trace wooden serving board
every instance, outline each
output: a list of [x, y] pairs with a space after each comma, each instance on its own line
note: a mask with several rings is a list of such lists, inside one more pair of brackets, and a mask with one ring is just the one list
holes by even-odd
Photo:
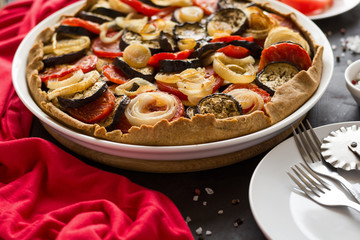
[[274, 147], [290, 135], [292, 131], [291, 126], [273, 138], [259, 144], [243, 150], [223, 155], [205, 158], [186, 160], [149, 160], [129, 158], [116, 156], [96, 151], [80, 145], [62, 136], [50, 128], [45, 124], [42, 123], [45, 129], [58, 141], [63, 145], [74, 152], [85, 157], [102, 164], [123, 169], [145, 172], [160, 173], [170, 173], [191, 172], [212, 169], [230, 165], [256, 156]]

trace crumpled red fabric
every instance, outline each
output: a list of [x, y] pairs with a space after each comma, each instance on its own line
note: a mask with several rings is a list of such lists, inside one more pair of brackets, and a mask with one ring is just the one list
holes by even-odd
[[88, 165], [44, 139], [28, 137], [33, 116], [20, 101], [12, 85], [11, 72], [12, 59], [17, 48], [21, 41], [32, 28], [47, 16], [59, 9], [76, 1], [73, 0], [19, 0], [0, 10], [0, 125], [0, 239], [109, 239], [144, 240], [180, 240], [193, 239], [191, 232], [180, 213], [171, 200], [161, 193], [140, 186], [119, 175], [101, 170]]

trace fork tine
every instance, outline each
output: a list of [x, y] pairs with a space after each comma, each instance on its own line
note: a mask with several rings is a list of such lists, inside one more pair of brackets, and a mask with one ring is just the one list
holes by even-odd
[[317, 136], [310, 123], [307, 118], [306, 121], [311, 134], [315, 142], [315, 143], [319, 150], [320, 150], [321, 146], [321, 142]]
[[315, 173], [306, 165], [300, 162], [300, 165], [305, 169], [307, 169], [305, 170], [313, 176], [311, 177], [313, 177], [319, 182], [327, 189], [330, 190], [330, 188], [328, 184], [324, 181]]
[[296, 165], [294, 166], [298, 169], [294, 169], [292, 166], [291, 168], [293, 171], [302, 182], [307, 187], [318, 196], [320, 195], [317, 192], [318, 190], [323, 193], [325, 193], [324, 192], [318, 184], [313, 181], [307, 174]]
[[300, 183], [300, 181], [299, 181], [289, 172], [287, 172], [287, 173], [294, 183], [307, 195], [312, 198], [313, 196], [314, 198], [314, 195], [318, 197], [320, 197], [317, 193], [307, 189], [304, 184]]
[[[312, 161], [309, 157], [304, 148], [299, 137], [294, 128], [293, 126], [292, 129], [296, 145], [297, 145], [299, 151], [303, 158], [306, 162], [311, 163]], [[297, 130], [299, 131], [298, 127]]]
[[[321, 144], [314, 131], [312, 129], [311, 135], [311, 137], [309, 133], [309, 132], [302, 122], [300, 124], [302, 128], [302, 132], [303, 132], [306, 139], [307, 139], [307, 143], [309, 143], [309, 145], [315, 154], [316, 154], [317, 158], [313, 160], [321, 161], [322, 159], [320, 146], [321, 146]], [[311, 127], [310, 123], [307, 121], [309, 126]], [[317, 144], [318, 141], [320, 145]]]

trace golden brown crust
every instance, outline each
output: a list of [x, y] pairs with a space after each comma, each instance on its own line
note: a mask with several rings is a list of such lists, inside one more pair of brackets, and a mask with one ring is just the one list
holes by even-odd
[[[288, 116], [304, 104], [314, 93], [319, 85], [321, 79], [323, 47], [316, 46], [313, 61], [313, 65], [306, 71], [302, 71], [289, 81], [280, 87], [276, 92], [269, 103], [265, 105], [265, 113], [260, 110], [248, 115], [244, 115], [229, 119], [217, 119], [212, 115], [197, 115], [191, 119], [182, 118], [170, 123], [166, 120], [161, 121], [153, 126], [132, 127], [128, 133], [124, 134], [119, 130], [115, 130], [111, 132], [107, 132], [105, 128], [97, 124], [86, 124], [73, 118], [58, 108], [52, 103], [48, 101], [46, 92], [41, 90], [41, 81], [37, 73], [44, 68], [42, 61], [43, 53], [42, 49], [43, 43], [49, 41], [53, 32], [51, 29], [46, 29], [39, 36], [38, 40], [29, 53], [28, 62], [26, 73], [29, 88], [33, 98], [43, 111], [65, 125], [86, 134], [100, 138], [122, 143], [142, 145], [177, 145], [196, 144], [217, 141], [246, 135], [268, 127], [280, 121]], [[310, 34], [298, 24], [297, 25], [308, 40], [314, 46], [313, 41]], [[285, 16], [297, 23], [296, 18], [294, 14], [289, 14]], [[265, 4], [263, 6], [273, 12], [278, 12]], [[88, 5], [83, 8], [88, 8]]]

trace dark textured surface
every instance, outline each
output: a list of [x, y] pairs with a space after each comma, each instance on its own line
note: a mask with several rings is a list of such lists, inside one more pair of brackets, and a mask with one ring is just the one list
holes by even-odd
[[[249, 184], [253, 172], [259, 162], [264, 157], [265, 153], [253, 158], [230, 166], [217, 169], [193, 173], [165, 174], [158, 174], [134, 172], [104, 166], [74, 154], [86, 163], [104, 170], [116, 173], [125, 176], [134, 182], [141, 185], [161, 192], [170, 198], [177, 206], [185, 218], [189, 216], [192, 220], [189, 224], [196, 240], [200, 237], [194, 231], [201, 226], [203, 230], [202, 238], [207, 239], [244, 239], [248, 240], [255, 239], [266, 239], [253, 218], [249, 204], [248, 195]], [[352, 10], [342, 15], [322, 20], [314, 21], [327, 35], [331, 45], [337, 45], [334, 51], [335, 63], [333, 76], [328, 89], [320, 100], [308, 114], [308, 118], [314, 127], [339, 122], [360, 120], [359, 108], [347, 90], [344, 81], [344, 73], [349, 61], [354, 61], [360, 58], [359, 54], [355, 55], [348, 51], [343, 52], [341, 45], [341, 38], [360, 34], [360, 5]], [[41, 125], [38, 120], [34, 119], [31, 136], [44, 138], [62, 147], [59, 143], [50, 136]], [[198, 201], [192, 201], [196, 189], [200, 189], [201, 193]], [[214, 190], [214, 194], [208, 195], [204, 190], [205, 186]], [[236, 229], [233, 224], [238, 218], [241, 223]], [[212, 236], [205, 236], [205, 230], [211, 230]], [[239, 199], [239, 204], [233, 204], [232, 199]], [[223, 214], [219, 215], [218, 210], [223, 210]], [[341, 61], [335, 60], [338, 55]], [[345, 34], [341, 33], [344, 27]], [[205, 200], [206, 206], [202, 205]], [[73, 153], [67, 149], [63, 150]]]

